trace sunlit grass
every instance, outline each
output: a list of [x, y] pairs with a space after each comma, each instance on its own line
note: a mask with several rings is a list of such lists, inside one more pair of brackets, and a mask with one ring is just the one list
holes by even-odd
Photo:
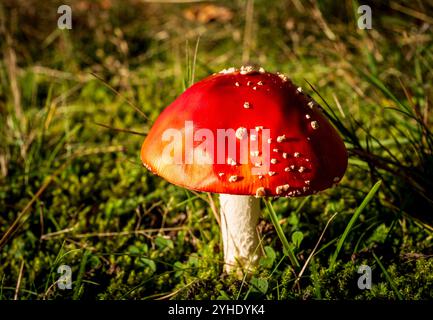
[[[433, 230], [433, 142], [431, 113], [433, 65], [432, 37], [427, 15], [414, 16], [407, 6], [420, 13], [431, 8], [402, 3], [398, 9], [387, 7], [374, 8], [373, 30], [357, 30], [355, 4], [350, 0], [335, 5], [323, 1], [299, 2], [221, 2], [234, 13], [230, 21], [203, 22], [186, 20], [184, 13], [192, 4], [127, 4], [115, 0], [115, 9], [105, 9], [96, 3], [92, 16], [76, 7], [76, 28], [71, 31], [53, 31], [53, 27], [15, 8], [0, 6], [7, 13], [16, 11], [20, 28], [9, 18], [8, 31], [14, 44], [0, 43], [2, 51], [12, 50], [17, 57], [16, 65], [9, 57], [0, 61], [0, 299], [112, 299], [375, 299], [430, 299], [433, 282], [432, 242]], [[260, 65], [269, 71], [285, 73], [321, 104], [329, 118], [342, 135], [350, 153], [349, 168], [342, 182], [334, 188], [307, 198], [277, 199], [263, 206], [263, 215], [259, 224], [265, 254], [254, 274], [240, 281], [223, 273], [222, 243], [217, 216], [218, 201], [216, 196], [192, 192], [173, 186], [142, 168], [139, 155], [143, 137], [161, 111], [189, 85], [210, 74], [231, 66], [240, 66], [244, 62]], [[358, 268], [362, 263], [371, 266], [374, 274], [372, 291], [357, 289]], [[72, 266], [73, 290], [60, 290], [56, 285], [59, 275], [56, 269], [63, 264]]]

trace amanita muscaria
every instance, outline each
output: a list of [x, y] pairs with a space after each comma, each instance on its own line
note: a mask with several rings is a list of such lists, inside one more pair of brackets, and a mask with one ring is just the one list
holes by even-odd
[[284, 75], [266, 72], [261, 68], [243, 67], [239, 69], [231, 68], [210, 76], [192, 85], [160, 114], [142, 145], [141, 159], [147, 169], [172, 183], [192, 190], [219, 193], [220, 201], [221, 228], [224, 247], [225, 270], [230, 271], [237, 267], [250, 267], [255, 265], [261, 253], [256, 227], [260, 212], [260, 197], [292, 197], [305, 196], [328, 188], [342, 179], [347, 166], [347, 152], [342, 140], [315, 102]]

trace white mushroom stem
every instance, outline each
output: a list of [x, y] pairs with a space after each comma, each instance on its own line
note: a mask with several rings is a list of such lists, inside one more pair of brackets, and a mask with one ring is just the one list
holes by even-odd
[[233, 195], [225, 194], [219, 194], [220, 204], [221, 227], [224, 249], [225, 271], [229, 273], [236, 270], [240, 267], [245, 271], [251, 270], [256, 265], [261, 254], [261, 248], [259, 248], [259, 239], [256, 227], [260, 213], [260, 199], [250, 196]]

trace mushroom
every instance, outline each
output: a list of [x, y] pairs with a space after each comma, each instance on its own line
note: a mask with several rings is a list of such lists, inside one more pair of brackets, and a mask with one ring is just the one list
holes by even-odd
[[261, 254], [258, 233], [256, 228], [260, 213], [260, 197], [295, 197], [309, 195], [328, 188], [341, 180], [347, 167], [347, 151], [341, 138], [321, 111], [317, 103], [296, 86], [285, 75], [266, 72], [262, 68], [243, 67], [239, 69], [231, 68], [210, 76], [192, 85], [162, 112], [155, 122], [142, 146], [141, 159], [147, 169], [176, 185], [198, 191], [219, 193], [220, 204], [221, 228], [224, 249], [225, 271], [230, 272], [241, 267], [248, 270], [255, 266]]

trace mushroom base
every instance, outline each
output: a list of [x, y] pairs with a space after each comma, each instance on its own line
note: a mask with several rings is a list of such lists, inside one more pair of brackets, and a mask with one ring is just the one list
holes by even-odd
[[229, 273], [243, 270], [247, 273], [256, 266], [262, 251], [259, 245], [259, 241], [258, 232], [256, 228], [260, 212], [260, 199], [251, 196], [220, 194], [220, 205], [221, 227], [224, 249], [225, 271]]

